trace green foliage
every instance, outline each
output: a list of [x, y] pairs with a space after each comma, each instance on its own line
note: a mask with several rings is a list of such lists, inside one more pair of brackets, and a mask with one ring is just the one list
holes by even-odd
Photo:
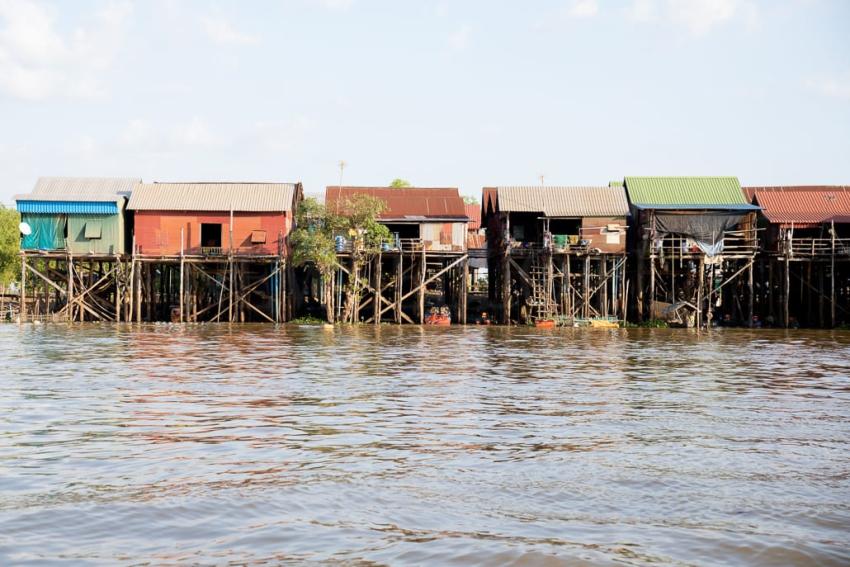
[[391, 182], [389, 186], [393, 188], [400, 188], [411, 187], [411, 183], [404, 179], [400, 178], [396, 178]]
[[19, 251], [20, 247], [20, 235], [19, 231], [20, 215], [16, 210], [7, 208], [0, 205], [0, 283], [4, 284], [8, 284], [19, 279], [20, 269]]
[[380, 249], [381, 244], [390, 238], [391, 234], [388, 228], [376, 221], [386, 206], [384, 201], [368, 195], [359, 195], [346, 202], [343, 206], [344, 214], [342, 228], [347, 229], [347, 236], [354, 239], [355, 245], [355, 250], [362, 251], [366, 253], [377, 253]]
[[479, 204], [479, 200], [477, 198], [470, 196], [464, 196], [463, 199], [464, 203], [468, 205], [471, 204]]
[[293, 252], [292, 262], [297, 266], [312, 264], [324, 275], [332, 274], [336, 262], [335, 235], [341, 235], [354, 241], [356, 251], [369, 254], [378, 252], [382, 243], [389, 239], [390, 233], [386, 227], [378, 223], [377, 219], [385, 207], [384, 202], [371, 196], [359, 195], [341, 204], [341, 214], [337, 214], [329, 210], [314, 198], [306, 198], [299, 206], [296, 216], [296, 227], [290, 236]]
[[337, 228], [338, 218], [327, 210], [324, 205], [320, 203], [314, 198], [308, 197], [301, 202], [296, 213], [296, 227], [290, 235], [290, 241], [293, 253], [292, 260], [294, 265], [301, 266], [312, 264], [324, 275], [332, 274], [336, 260], [334, 241], [334, 233]]
[[657, 319], [651, 319], [651, 320], [640, 322], [637, 326], [641, 328], [668, 328], [669, 326], [667, 322], [663, 320]]

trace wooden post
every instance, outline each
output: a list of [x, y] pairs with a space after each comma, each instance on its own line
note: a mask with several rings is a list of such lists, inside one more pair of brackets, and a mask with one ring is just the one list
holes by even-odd
[[511, 277], [510, 254], [510, 250], [509, 248], [504, 251], [502, 259], [502, 311], [503, 309], [502, 320], [503, 324], [510, 325], [511, 321]]
[[786, 254], [785, 261], [784, 279], [783, 306], [783, 315], [784, 327], [788, 329], [790, 320], [789, 307], [790, 285], [790, 259]]
[[590, 257], [585, 255], [584, 267], [583, 290], [583, 296], [584, 298], [582, 314], [583, 318], [587, 319], [590, 314], [590, 265]]
[[128, 306], [127, 321], [132, 323], [135, 312], [134, 309], [135, 308], [136, 282], [136, 243], [134, 232], [132, 238], [131, 261]]
[[754, 307], [754, 258], [750, 260], [748, 272], [748, 327], [753, 327]]
[[22, 259], [21, 278], [20, 298], [19, 301], [20, 305], [19, 310], [19, 321], [23, 323], [27, 321], [26, 306], [26, 269], [27, 263], [26, 256], [22, 254], [21, 259]]
[[704, 255], [700, 255], [698, 274], [697, 308], [696, 319], [696, 328], [700, 329], [702, 325], [703, 299], [704, 271], [705, 264]]
[[120, 257], [116, 255], [115, 260], [114, 282], [115, 286], [115, 295], [114, 299], [115, 315], [115, 322], [118, 323], [121, 321], [121, 286], [120, 281], [121, 279], [123, 266], [120, 260]]
[[74, 298], [74, 267], [73, 256], [69, 254], [67, 261], [67, 311], [66, 315], [69, 323], [74, 320], [74, 306], [73, 302]]
[[185, 322], [184, 309], [184, 277], [185, 273], [184, 266], [184, 228], [181, 226], [180, 235], [180, 258], [179, 281], [179, 319], [180, 323]]
[[381, 317], [380, 312], [383, 302], [381, 290], [382, 288], [382, 253], [379, 251], [374, 260], [373, 279], [373, 286], [375, 290], [373, 304], [373, 323], [379, 326]]
[[608, 266], [607, 255], [601, 255], [600, 261], [602, 268], [603, 287], [601, 291], [602, 293], [601, 302], [603, 307], [602, 314], [605, 318], [609, 315], [608, 305], [608, 288], [609, 284], [608, 279]]
[[424, 241], [422, 243], [422, 248], [420, 260], [419, 283], [418, 301], [419, 309], [419, 323], [424, 325], [425, 317], [425, 288], [424, 284], [427, 271], [427, 259]]
[[655, 314], [654, 305], [656, 298], [655, 288], [656, 268], [656, 260], [653, 252], [650, 257], [650, 286], [649, 301], [650, 317], [652, 318]]
[[461, 295], [461, 324], [465, 325], [467, 324], [468, 298], [469, 274], [469, 268], [468, 259], [464, 261], [462, 271], [463, 271]]
[[834, 221], [831, 221], [831, 246], [830, 269], [830, 284], [831, 288], [830, 309], [830, 323], [831, 327], [835, 327], [836, 323], [836, 307], [835, 264], [835, 230]]
[[396, 274], [395, 297], [395, 321], [398, 325], [402, 323], [402, 300], [401, 300], [403, 293], [403, 251], [399, 249], [399, 254], [396, 263]]

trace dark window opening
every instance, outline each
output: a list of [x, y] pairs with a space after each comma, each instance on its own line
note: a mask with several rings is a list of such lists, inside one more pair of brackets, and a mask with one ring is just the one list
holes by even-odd
[[398, 237], [402, 239], [416, 239], [420, 238], [420, 228], [419, 224], [385, 224], [391, 233], [398, 234]]
[[201, 245], [205, 248], [222, 248], [222, 224], [201, 224]]
[[542, 243], [542, 221], [540, 218], [543, 213], [511, 213], [510, 218], [510, 235], [513, 240], [518, 242], [537, 243]]
[[549, 227], [550, 233], [553, 235], [579, 235], [581, 227], [581, 219], [551, 219]]

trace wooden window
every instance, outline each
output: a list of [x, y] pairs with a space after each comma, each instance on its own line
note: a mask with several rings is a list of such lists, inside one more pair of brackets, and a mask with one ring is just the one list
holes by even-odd
[[100, 239], [102, 236], [102, 223], [99, 221], [88, 221], [85, 226], [85, 239]]
[[262, 230], [254, 230], [251, 234], [251, 244], [266, 244], [266, 231]]

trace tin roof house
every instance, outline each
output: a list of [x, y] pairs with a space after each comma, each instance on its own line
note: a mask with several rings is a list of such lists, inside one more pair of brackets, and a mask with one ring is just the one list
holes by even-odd
[[624, 183], [632, 211], [632, 246], [635, 257], [636, 302], [639, 318], [662, 318], [678, 324], [698, 325], [711, 319], [715, 311], [724, 316], [746, 324], [752, 319], [752, 284], [745, 291], [748, 308], [731, 299], [732, 281], [746, 271], [751, 283], [753, 264], [757, 250], [756, 212], [759, 208], [748, 201], [736, 177], [626, 177]]
[[780, 322], [784, 327], [794, 324], [823, 327], [833, 326], [846, 319], [850, 309], [850, 299], [846, 292], [850, 281], [850, 186], [758, 186], [743, 188], [748, 199], [760, 208], [758, 225], [764, 230], [760, 233], [763, 252], [762, 264], [766, 267], [767, 282], [761, 282], [761, 316], [765, 322]]
[[128, 224], [125, 214], [127, 199], [140, 180], [132, 178], [99, 178], [41, 177], [37, 182], [31, 193], [14, 196], [22, 219], [21, 249], [25, 251], [58, 252], [68, 252], [75, 255], [123, 255], [126, 251]]
[[482, 222], [487, 231], [491, 303], [501, 307], [503, 321], [549, 325], [557, 322], [571, 324], [586, 320], [619, 317], [623, 312], [622, 282], [625, 271], [626, 233], [629, 207], [623, 187], [595, 186], [502, 186], [484, 188], [482, 196]]
[[[346, 310], [340, 305], [336, 306], [341, 319], [378, 323], [386, 319], [399, 323], [460, 322], [466, 322], [469, 259], [467, 247], [469, 218], [466, 213], [466, 208], [457, 188], [327, 186], [325, 204], [329, 210], [344, 216], [352, 202], [363, 195], [383, 202], [384, 208], [376, 220], [387, 227], [392, 236], [379, 254], [368, 259], [371, 281], [368, 286], [354, 285], [355, 290], [346, 301]], [[362, 282], [358, 276], [358, 250], [353, 249], [353, 240], [346, 235], [338, 235], [337, 253], [340, 265], [340, 282]]]
[[252, 321], [280, 322], [288, 319], [292, 309], [291, 296], [286, 292], [290, 273], [288, 236], [293, 226], [294, 213], [303, 195], [301, 183], [263, 183], [200, 182], [196, 183], [143, 183], [134, 189], [127, 208], [134, 214], [134, 237], [133, 260], [137, 277], [136, 320], [207, 321], [247, 322]]
[[229, 254], [251, 256], [285, 256], [287, 252], [286, 239], [292, 227], [294, 211], [302, 193], [301, 183], [243, 183], [206, 182], [202, 183], [144, 183], [135, 188], [127, 208], [134, 213], [136, 252], [142, 255], [172, 256], [182, 254], [200, 256]]

